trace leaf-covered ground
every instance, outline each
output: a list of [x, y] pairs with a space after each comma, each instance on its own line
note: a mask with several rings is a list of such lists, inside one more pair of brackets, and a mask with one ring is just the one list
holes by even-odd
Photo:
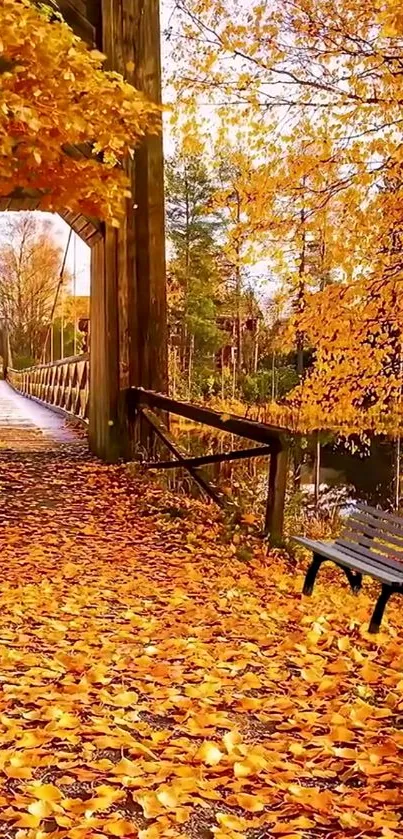
[[302, 573], [274, 554], [265, 556], [261, 544], [251, 541], [251, 559], [237, 559], [237, 547], [228, 542], [212, 508], [166, 495], [152, 483], [129, 477], [125, 467], [105, 467], [89, 457], [83, 443], [45, 449], [36, 432], [22, 431], [14, 452], [10, 433], [0, 448], [1, 528], [0, 643], [0, 837], [24, 839], [100, 839], [114, 837], [217, 839], [285, 839], [403, 837], [403, 697], [401, 605], [397, 597], [388, 609], [383, 633], [374, 638], [365, 633], [375, 592], [368, 583], [358, 598], [351, 596], [337, 572], [324, 572], [313, 599], [301, 599]]

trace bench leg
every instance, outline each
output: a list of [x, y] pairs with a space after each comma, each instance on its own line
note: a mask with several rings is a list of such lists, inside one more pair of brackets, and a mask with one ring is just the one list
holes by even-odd
[[374, 634], [378, 632], [381, 624], [385, 608], [390, 597], [394, 592], [394, 588], [391, 586], [386, 584], [382, 584], [382, 589], [375, 606], [371, 619], [369, 627], [369, 632]]
[[314, 553], [312, 561], [308, 569], [305, 579], [303, 589], [303, 595], [309, 596], [312, 594], [317, 574], [323, 561], [325, 561]]
[[354, 572], [350, 569], [344, 566], [340, 566], [344, 572], [348, 580], [353, 593], [357, 595], [360, 590], [362, 585], [362, 573]]

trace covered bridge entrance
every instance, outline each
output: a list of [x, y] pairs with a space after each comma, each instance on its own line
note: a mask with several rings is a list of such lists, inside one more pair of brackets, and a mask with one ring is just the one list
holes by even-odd
[[[119, 229], [65, 210], [59, 214], [91, 248], [91, 350], [89, 364], [90, 391], [87, 409], [91, 450], [105, 460], [111, 462], [129, 453], [129, 426], [126, 402], [122, 395], [130, 386], [141, 386], [159, 391], [167, 389], [167, 369], [163, 167], [162, 136], [153, 136], [145, 139], [136, 154], [135, 160], [126, 162], [132, 182], [132, 198], [126, 200], [126, 216]], [[161, 89], [159, 1], [152, 0], [59, 0], [58, 5], [64, 18], [78, 36], [107, 55], [107, 69], [118, 71], [154, 102], [161, 101]], [[0, 210], [35, 210], [40, 206], [39, 193], [17, 190], [8, 197], [0, 200]], [[82, 390], [89, 385], [80, 375], [84, 368], [83, 364], [74, 374], [71, 386]], [[92, 152], [72, 147], [66, 150], [67, 154], [80, 155]]]

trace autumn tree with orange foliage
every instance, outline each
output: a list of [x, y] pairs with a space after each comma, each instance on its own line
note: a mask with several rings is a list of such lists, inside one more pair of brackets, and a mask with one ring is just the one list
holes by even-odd
[[50, 318], [56, 289], [58, 285], [62, 258], [61, 250], [52, 235], [50, 222], [28, 213], [11, 214], [2, 225], [0, 231], [0, 319], [7, 324], [15, 366], [28, 366], [39, 361], [43, 347], [44, 337]]
[[0, 7], [1, 50], [0, 55], [0, 196], [18, 195], [22, 189], [29, 195], [42, 195], [41, 208], [54, 210], [63, 207], [106, 219], [116, 225], [124, 211], [124, 198], [130, 194], [128, 181], [121, 167], [126, 155], [132, 155], [137, 142], [148, 132], [159, 132], [160, 115], [157, 107], [147, 102], [141, 94], [117, 73], [103, 71], [104, 56], [95, 50], [90, 51], [62, 20], [45, 6], [36, 7], [28, 0], [3, 0]]
[[[175, 56], [188, 60], [181, 73], [176, 69], [176, 86], [188, 106], [207, 98], [230, 137], [236, 129], [244, 133], [255, 156], [255, 170], [248, 178], [248, 223], [258, 229], [274, 273], [287, 287], [294, 311], [294, 337], [299, 353], [299, 373], [303, 375], [303, 347], [311, 343], [317, 355], [314, 370], [302, 387], [306, 397], [306, 412], [299, 388], [292, 403], [304, 427], [317, 427], [318, 420], [345, 427], [349, 422], [382, 431], [396, 425], [400, 370], [402, 249], [398, 234], [403, 225], [401, 174], [403, 161], [401, 125], [403, 41], [401, 15], [392, 2], [381, 7], [373, 2], [364, 5], [354, 0], [325, 3], [315, 0], [280, 1], [273, 4], [187, 0], [178, 0], [176, 21], [182, 24]], [[330, 281], [337, 286], [325, 289]]]

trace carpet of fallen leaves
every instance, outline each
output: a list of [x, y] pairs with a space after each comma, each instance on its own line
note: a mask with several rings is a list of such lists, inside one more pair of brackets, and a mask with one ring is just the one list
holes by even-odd
[[0, 451], [0, 540], [2, 573], [0, 587], [0, 836], [9, 839], [101, 839], [115, 837], [217, 839], [323, 839], [403, 836], [403, 655], [399, 598], [391, 599], [382, 633], [373, 638], [366, 631], [376, 589], [369, 584], [357, 598], [349, 593], [338, 571], [324, 571], [312, 599], [301, 599], [302, 571], [250, 536], [250, 560], [241, 561], [236, 545], [229, 543], [215, 510], [200, 503], [171, 497], [149, 480], [130, 476], [125, 466], [103, 466], [89, 456], [82, 441], [48, 450], [31, 445], [12, 452], [9, 439]]

